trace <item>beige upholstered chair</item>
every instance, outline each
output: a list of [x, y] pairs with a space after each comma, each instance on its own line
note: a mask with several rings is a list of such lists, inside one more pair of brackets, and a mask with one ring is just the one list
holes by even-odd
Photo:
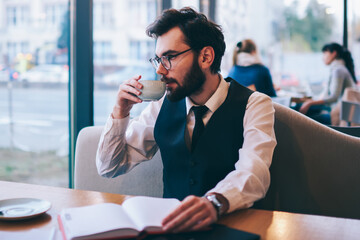
[[153, 159], [147, 162], [140, 164], [127, 174], [114, 178], [105, 178], [98, 175], [95, 162], [97, 147], [103, 127], [99, 126], [87, 127], [81, 130], [77, 138], [75, 158], [74, 183], [74, 187], [77, 189], [90, 190], [113, 193], [117, 193], [131, 195], [141, 195], [158, 197], [162, 197], [162, 164], [159, 152], [155, 155]]
[[275, 131], [278, 143], [273, 156], [273, 162], [270, 169], [271, 173], [271, 183], [270, 188], [265, 198], [256, 206], [266, 209], [341, 217], [356, 218], [360, 218], [360, 138], [353, 137], [336, 131], [317, 122], [297, 112], [285, 107], [275, 104], [276, 117], [275, 126]]
[[[353, 137], [346, 135], [320, 124], [301, 114], [281, 105], [274, 103], [275, 111], [275, 128], [278, 144], [275, 150], [271, 169], [271, 186], [264, 200], [257, 203], [255, 207], [266, 209], [341, 217], [360, 218], [360, 138]], [[135, 195], [162, 196], [162, 166], [159, 154], [155, 155], [154, 159], [139, 165], [129, 173], [113, 179], [106, 179], [97, 175], [95, 163], [95, 156], [98, 142], [102, 127], [89, 127], [81, 130], [77, 141], [75, 161], [75, 188]]]

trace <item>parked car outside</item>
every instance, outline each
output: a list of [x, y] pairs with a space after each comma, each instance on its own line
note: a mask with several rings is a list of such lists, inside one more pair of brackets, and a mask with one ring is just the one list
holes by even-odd
[[29, 70], [19, 75], [19, 81], [26, 84], [27, 83], [67, 83], [69, 74], [67, 65], [66, 65], [45, 64], [36, 66]]

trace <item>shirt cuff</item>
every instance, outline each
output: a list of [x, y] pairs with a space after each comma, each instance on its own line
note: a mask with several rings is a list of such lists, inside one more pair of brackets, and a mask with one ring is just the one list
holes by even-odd
[[231, 190], [224, 190], [221, 188], [215, 187], [215, 188], [208, 191], [208, 193], [213, 192], [219, 193], [220, 194], [228, 200], [229, 206], [229, 207], [225, 213], [230, 213], [236, 210], [250, 208], [253, 204], [255, 202], [248, 199], [245, 198], [247, 197], [237, 191]]
[[126, 131], [130, 118], [130, 116], [120, 119], [114, 119], [110, 113], [110, 116], [109, 116], [105, 126], [106, 132], [107, 134], [108, 132], [111, 136], [116, 135], [116, 136], [123, 135], [127, 132]]

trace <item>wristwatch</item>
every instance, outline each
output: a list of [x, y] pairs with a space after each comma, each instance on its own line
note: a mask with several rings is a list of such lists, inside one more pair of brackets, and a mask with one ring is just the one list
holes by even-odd
[[211, 202], [215, 209], [217, 213], [217, 216], [220, 217], [221, 212], [222, 214], [223, 205], [217, 198], [215, 194], [210, 194], [212, 195], [206, 195], [207, 200], [209, 200]]

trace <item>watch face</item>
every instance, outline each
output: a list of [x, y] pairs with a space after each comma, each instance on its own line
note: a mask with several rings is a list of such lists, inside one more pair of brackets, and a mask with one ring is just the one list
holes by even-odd
[[214, 206], [219, 213], [221, 208], [223, 206], [220, 202], [216, 197], [216, 195], [208, 195], [207, 198]]

